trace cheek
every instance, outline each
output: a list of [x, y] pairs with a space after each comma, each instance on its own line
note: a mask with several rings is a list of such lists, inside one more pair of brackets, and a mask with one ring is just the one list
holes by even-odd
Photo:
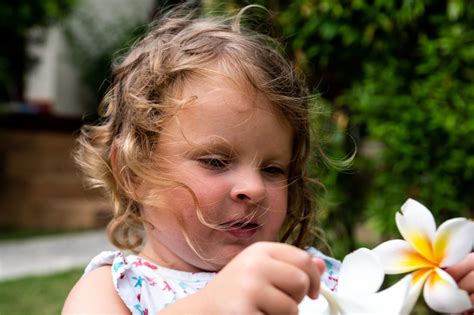
[[219, 215], [219, 211], [223, 206], [222, 201], [225, 194], [225, 190], [222, 185], [219, 185], [214, 182], [212, 185], [208, 185], [202, 180], [188, 185], [189, 190], [184, 188], [177, 188], [171, 193], [166, 196], [169, 211], [180, 217], [184, 225], [193, 229], [197, 227], [204, 226], [198, 217], [200, 212], [204, 220], [214, 221]]
[[270, 202], [268, 207], [273, 210], [271, 216], [269, 223], [271, 222], [271, 224], [277, 232], [278, 232], [282, 225], [285, 219], [287, 214], [288, 202], [288, 192], [286, 187], [278, 187], [269, 190], [269, 198]]
[[221, 202], [226, 199], [229, 194], [230, 190], [226, 181], [222, 179], [216, 178], [207, 179], [202, 177], [200, 180], [193, 183], [189, 185], [195, 195], [200, 207], [204, 209], [209, 208], [217, 207], [221, 206]]
[[286, 212], [288, 205], [288, 190], [287, 186], [278, 186], [276, 187], [271, 188], [268, 190], [269, 198], [270, 202], [273, 209], [278, 210], [285, 210], [285, 213]]
[[181, 221], [187, 217], [189, 213], [195, 209], [194, 201], [192, 193], [187, 189], [180, 187], [174, 187], [176, 188], [156, 189], [153, 193], [154, 200], [151, 201], [151, 206], [144, 206], [144, 211], [145, 217], [155, 223], [164, 224], [161, 222]]

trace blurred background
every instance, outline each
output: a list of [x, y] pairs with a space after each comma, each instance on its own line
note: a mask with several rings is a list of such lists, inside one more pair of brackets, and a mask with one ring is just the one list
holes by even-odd
[[[361, 246], [372, 247], [384, 239], [399, 237], [393, 217], [407, 198], [415, 198], [432, 210], [438, 223], [452, 217], [474, 217], [474, 3], [469, 0], [366, 0], [224, 1], [201, 0], [192, 3], [204, 13], [231, 12], [249, 3], [257, 3], [269, 8], [270, 15], [255, 9], [255, 19], [248, 19], [255, 29], [279, 39], [284, 45], [285, 53], [305, 75], [314, 93], [318, 95], [313, 123], [325, 152], [335, 163], [329, 163], [320, 158], [310, 170], [326, 187], [317, 193], [320, 225], [335, 256], [341, 258], [350, 251]], [[91, 231], [102, 233], [109, 216], [110, 206], [99, 192], [85, 189], [80, 174], [71, 159], [71, 152], [81, 124], [97, 120], [97, 107], [107, 87], [111, 62], [115, 54], [123, 52], [140, 37], [157, 13], [182, 1], [134, 0], [25, 0], [0, 2], [0, 31], [2, 40], [0, 54], [0, 275], [10, 269], [5, 257], [6, 249], [45, 238], [57, 240]], [[58, 313], [69, 289], [81, 274], [81, 269], [61, 272], [74, 266], [70, 264], [44, 273], [52, 274], [25, 278], [19, 275], [0, 281], [0, 314], [45, 314]], [[103, 238], [90, 240], [93, 254], [109, 244]], [[342, 170], [336, 166], [356, 152], [352, 167]], [[26, 305], [23, 311], [16, 302]]]

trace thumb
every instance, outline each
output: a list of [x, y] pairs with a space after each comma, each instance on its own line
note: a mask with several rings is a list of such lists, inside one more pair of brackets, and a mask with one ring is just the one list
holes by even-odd
[[323, 274], [326, 268], [326, 264], [325, 264], [324, 260], [323, 260], [319, 258], [313, 257], [312, 259], [314, 264], [316, 265], [321, 276]]
[[311, 287], [307, 295], [313, 299], [315, 299], [319, 296], [320, 279], [326, 267], [325, 263], [322, 259], [314, 257], [313, 256], [312, 261], [312, 262], [316, 268], [318, 273], [317, 277], [319, 278], [318, 283]]

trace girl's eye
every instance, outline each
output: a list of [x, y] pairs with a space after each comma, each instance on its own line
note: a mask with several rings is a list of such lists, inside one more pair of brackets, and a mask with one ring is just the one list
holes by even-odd
[[281, 167], [277, 166], [267, 166], [261, 169], [266, 173], [274, 176], [279, 175], [286, 175], [286, 170]]
[[209, 169], [218, 170], [224, 169], [227, 168], [230, 162], [230, 161], [224, 159], [214, 158], [201, 158], [197, 160], [200, 162], [198, 163], [200, 163], [205, 167]]

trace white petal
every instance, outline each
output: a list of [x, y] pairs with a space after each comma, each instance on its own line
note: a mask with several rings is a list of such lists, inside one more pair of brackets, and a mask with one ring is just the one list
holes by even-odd
[[447, 313], [459, 313], [471, 308], [471, 304], [469, 296], [467, 292], [458, 288], [456, 283], [448, 273], [436, 267], [436, 271], [428, 279], [425, 284], [424, 291], [424, 297], [426, 302], [429, 307], [438, 312]]
[[412, 199], [408, 199], [401, 208], [401, 213], [396, 213], [396, 221], [398, 228], [404, 239], [410, 243], [416, 250], [429, 260], [434, 261], [433, 251], [432, 246], [436, 230], [436, 226], [434, 218], [430, 211], [422, 204]]
[[360, 248], [345, 257], [342, 263], [339, 276], [337, 291], [345, 295], [365, 295], [376, 292], [379, 289], [383, 282], [384, 276], [384, 272], [382, 264], [377, 255], [367, 248]]
[[404, 273], [422, 268], [433, 268], [435, 265], [422, 256], [407, 242], [403, 240], [390, 240], [379, 245], [372, 251], [380, 258], [386, 274], [395, 274]]
[[407, 301], [409, 291], [413, 278], [410, 273], [401, 279], [396, 283], [390, 287], [380, 292], [373, 295], [371, 303], [379, 309], [389, 310], [396, 314], [400, 314], [405, 308]]
[[[341, 295], [337, 293], [336, 298], [339, 312], [342, 314], [388, 314], [383, 308], [375, 307], [369, 301], [369, 296], [357, 296], [359, 297], [348, 295]], [[398, 314], [398, 312], [394, 312], [390, 314]]]
[[468, 253], [470, 253], [473, 247], [474, 237], [474, 222], [471, 221], [464, 218], [457, 218], [446, 221], [440, 225], [435, 235], [434, 248], [434, 253], [436, 258], [439, 263], [440, 267], [444, 267], [451, 266], [462, 260]]
[[[333, 292], [330, 290], [323, 284], [321, 286], [320, 294], [325, 297], [329, 307], [329, 313], [334, 314], [400, 314], [401, 308], [403, 307], [412, 278], [410, 274], [391, 287], [381, 292], [365, 295], [344, 294], [340, 292]], [[309, 302], [305, 302], [304, 311], [313, 311]], [[311, 314], [319, 314], [315, 311]]]
[[427, 278], [434, 272], [434, 268], [427, 269], [423, 269], [412, 273], [412, 280], [405, 303], [401, 312], [401, 314], [410, 314], [418, 299], [420, 295], [422, 289]]
[[412, 280], [410, 275], [408, 275], [392, 286], [382, 292], [366, 295], [360, 295], [358, 296], [342, 294], [338, 292], [335, 293], [339, 309], [342, 314], [400, 314], [402, 308], [405, 302], [409, 286]]
[[298, 306], [299, 314], [314, 314], [329, 315], [331, 314], [328, 303], [324, 296], [320, 295], [316, 300], [313, 300], [305, 296]]

